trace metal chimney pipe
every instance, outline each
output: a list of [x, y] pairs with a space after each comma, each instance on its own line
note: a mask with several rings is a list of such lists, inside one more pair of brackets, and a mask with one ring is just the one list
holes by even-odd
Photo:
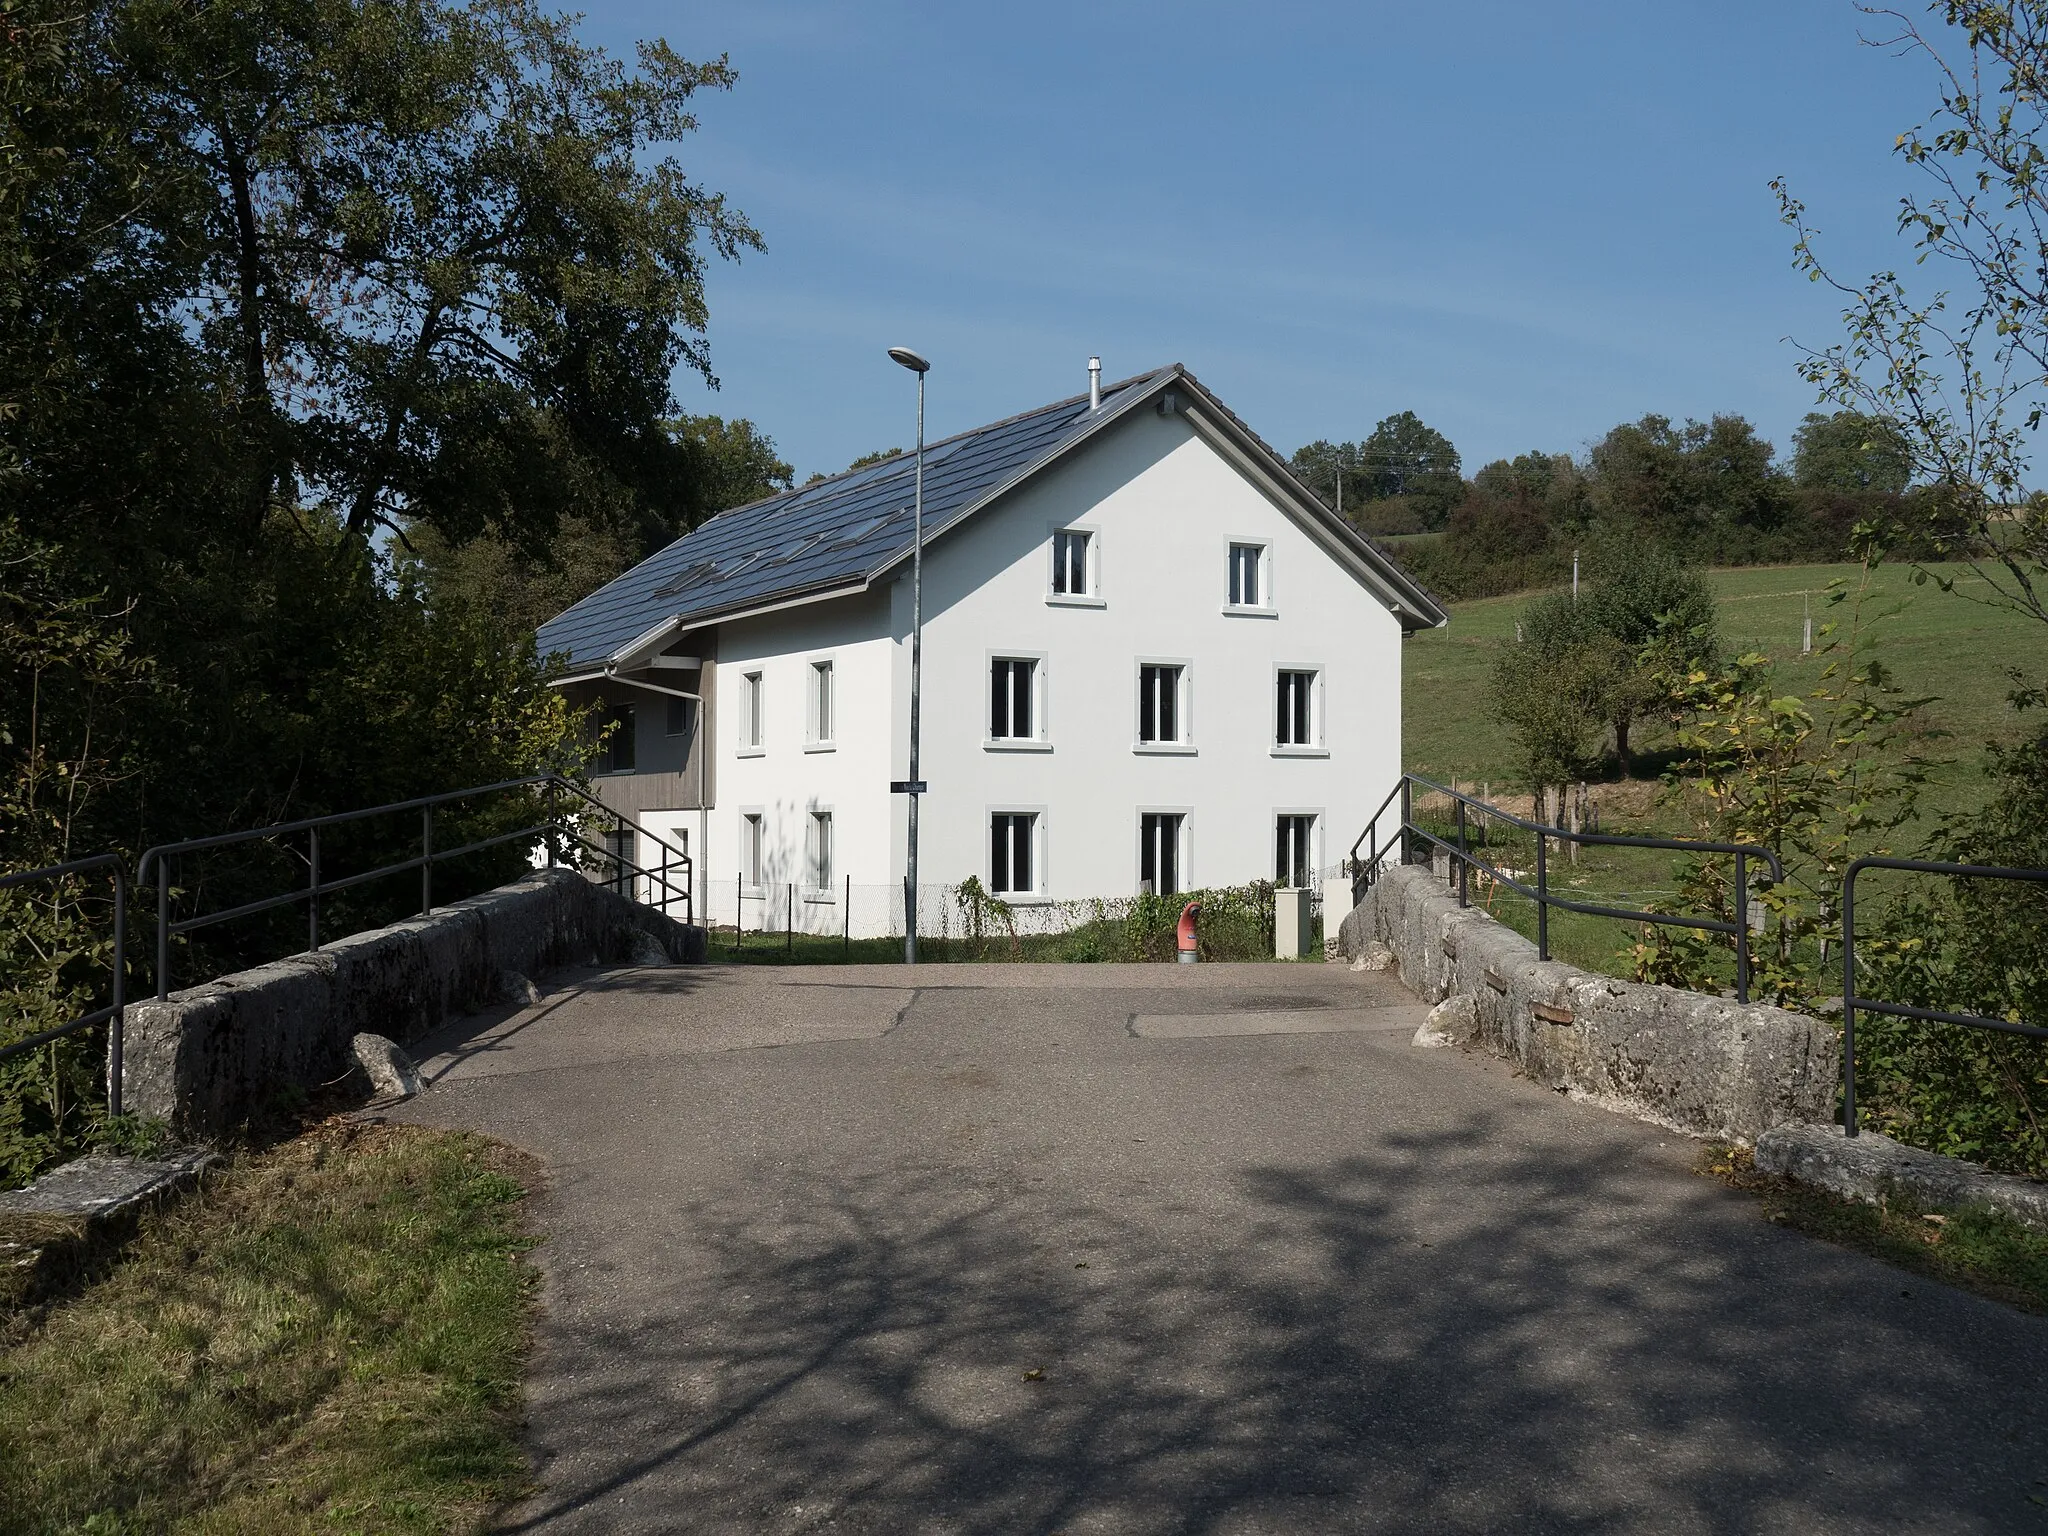
[[1088, 360], [1089, 388], [1090, 411], [1099, 410], [1101, 403], [1101, 361], [1099, 356], [1091, 356]]

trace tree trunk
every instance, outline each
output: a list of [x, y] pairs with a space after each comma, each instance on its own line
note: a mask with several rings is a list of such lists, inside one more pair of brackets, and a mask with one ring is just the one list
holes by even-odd
[[1629, 767], [1629, 736], [1631, 721], [1630, 715], [1622, 714], [1617, 717], [1614, 723], [1616, 754], [1622, 776], [1627, 778]]

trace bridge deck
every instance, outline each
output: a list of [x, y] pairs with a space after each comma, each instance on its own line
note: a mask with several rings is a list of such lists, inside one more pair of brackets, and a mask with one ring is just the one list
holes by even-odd
[[1692, 1143], [1532, 1087], [1489, 1058], [1409, 1046], [1420, 1008], [1390, 979], [1317, 966], [1015, 967], [887, 968], [625, 971], [568, 982], [540, 1006], [451, 1031], [412, 1119], [485, 1129], [541, 1154], [554, 1173], [539, 1214], [547, 1292], [530, 1412], [542, 1490], [512, 1527], [553, 1531], [1221, 1531], [1317, 1530], [1982, 1531], [2040, 1527], [2048, 1494], [2048, 1324], [1768, 1225], [1750, 1200], [1692, 1174]]

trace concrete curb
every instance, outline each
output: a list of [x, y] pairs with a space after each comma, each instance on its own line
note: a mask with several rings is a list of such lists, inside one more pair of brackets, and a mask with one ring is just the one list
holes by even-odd
[[1802, 1124], [1774, 1127], [1758, 1139], [1754, 1154], [1758, 1170], [1781, 1175], [1841, 1196], [1873, 1204], [1900, 1195], [1921, 1206], [1945, 1209], [1979, 1206], [1992, 1208], [2039, 1230], [2048, 1231], [2048, 1184], [1993, 1172], [1971, 1162], [1902, 1145], [1881, 1134], [1862, 1130], [1855, 1139], [1847, 1138], [1838, 1124]]
[[19, 1306], [32, 1302], [98, 1254], [131, 1238], [142, 1215], [193, 1187], [217, 1158], [211, 1151], [193, 1149], [150, 1160], [93, 1153], [59, 1166], [25, 1188], [0, 1192], [0, 1306]]
[[1538, 961], [1534, 943], [1475, 908], [1463, 908], [1427, 868], [1395, 866], [1382, 872], [1362, 902], [1342, 922], [1340, 937], [1346, 957], [1365, 955], [1376, 942], [1392, 950], [1404, 982], [1428, 1003], [1469, 997], [1472, 1009], [1436, 1020], [1433, 1043], [1476, 1043], [1517, 1063], [1529, 1077], [1585, 1101], [1689, 1135], [1721, 1138], [1749, 1146], [1773, 1126], [1824, 1120], [1832, 1104], [1839, 1071], [1839, 1035], [1826, 1022], [1781, 1009], [1595, 975], [1559, 962]]

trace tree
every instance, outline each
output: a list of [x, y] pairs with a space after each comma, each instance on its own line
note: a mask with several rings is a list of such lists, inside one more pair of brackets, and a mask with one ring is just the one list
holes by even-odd
[[1829, 415], [1809, 413], [1795, 434], [1794, 481], [1802, 488], [1844, 492], [1873, 492], [1898, 496], [1908, 488], [1913, 472], [1912, 449], [1901, 426], [1892, 419], [1844, 409]]
[[1537, 817], [1544, 820], [1550, 792], [1591, 774], [1605, 742], [1607, 705], [1616, 675], [1626, 660], [1614, 654], [1612, 644], [1568, 621], [1545, 626], [1541, 636], [1501, 650], [1491, 677], [1495, 715], [1506, 727], [1519, 764], [1533, 792]]
[[1773, 467], [1774, 450], [1743, 417], [1731, 414], [1675, 425], [1669, 418], [1651, 413], [1635, 423], [1617, 426], [1590, 451], [1591, 507], [1616, 539], [1635, 540], [1646, 536], [1661, 545], [1704, 558], [1741, 559], [1758, 537], [1781, 526], [1790, 508], [1784, 483]]
[[1932, 182], [1928, 194], [1903, 197], [1897, 224], [1913, 246], [1915, 265], [1953, 274], [1959, 286], [1916, 298], [1896, 271], [1879, 272], [1860, 284], [1839, 279], [1820, 260], [1818, 235], [1785, 182], [1774, 182], [1799, 268], [1843, 297], [1846, 341], [1805, 355], [1801, 371], [1828, 402], [1898, 423], [1915, 478], [1932, 491], [1902, 503], [1895, 517], [1865, 529], [1869, 549], [1880, 555], [1903, 535], [1929, 543], [1937, 560], [1964, 562], [1978, 581], [1958, 585], [1947, 572], [1920, 567], [1921, 578], [2048, 622], [2048, 502], [2030, 491], [2030, 437], [2043, 420], [2042, 389], [2048, 382], [2048, 183], [2041, 175], [2048, 104], [2039, 84], [2048, 72], [2048, 0], [1946, 0], [1929, 8], [1942, 24], [1929, 30], [1902, 11], [1865, 7], [1889, 25], [1871, 44], [1925, 58], [1933, 68], [1938, 103], [1928, 121], [1897, 136], [1898, 155]]
[[1357, 452], [1368, 495], [1376, 499], [1407, 501], [1416, 511], [1424, 528], [1441, 528], [1464, 491], [1459, 455], [1449, 439], [1424, 423], [1413, 411], [1404, 411], [1381, 420]]
[[1626, 543], [1604, 549], [1591, 567], [1591, 587], [1579, 604], [1582, 625], [1611, 642], [1617, 654], [1627, 658], [1627, 665], [1616, 673], [1607, 697], [1606, 713], [1613, 730], [1616, 757], [1624, 772], [1628, 769], [1630, 732], [1633, 721], [1658, 695], [1657, 675], [1675, 663], [1714, 657], [1719, 648], [1714, 595], [1699, 574], [1650, 546]]
[[661, 430], [678, 365], [711, 377], [703, 341], [705, 247], [730, 258], [760, 242], [747, 222], [653, 151], [692, 130], [691, 96], [732, 83], [725, 61], [692, 65], [660, 42], [641, 45], [637, 70], [627, 70], [525, 0], [279, 0], [191, 8], [143, 0], [102, 0], [101, 68], [121, 82], [133, 128], [151, 146], [150, 191], [131, 215], [178, 263], [159, 301], [182, 307], [220, 372], [240, 459], [239, 527], [252, 538], [269, 510], [311, 503], [330, 507], [359, 544], [381, 525], [431, 521], [456, 540], [485, 529], [544, 539], [568, 507], [561, 489], [597, 475], [666, 513], [685, 477], [675, 441]]

